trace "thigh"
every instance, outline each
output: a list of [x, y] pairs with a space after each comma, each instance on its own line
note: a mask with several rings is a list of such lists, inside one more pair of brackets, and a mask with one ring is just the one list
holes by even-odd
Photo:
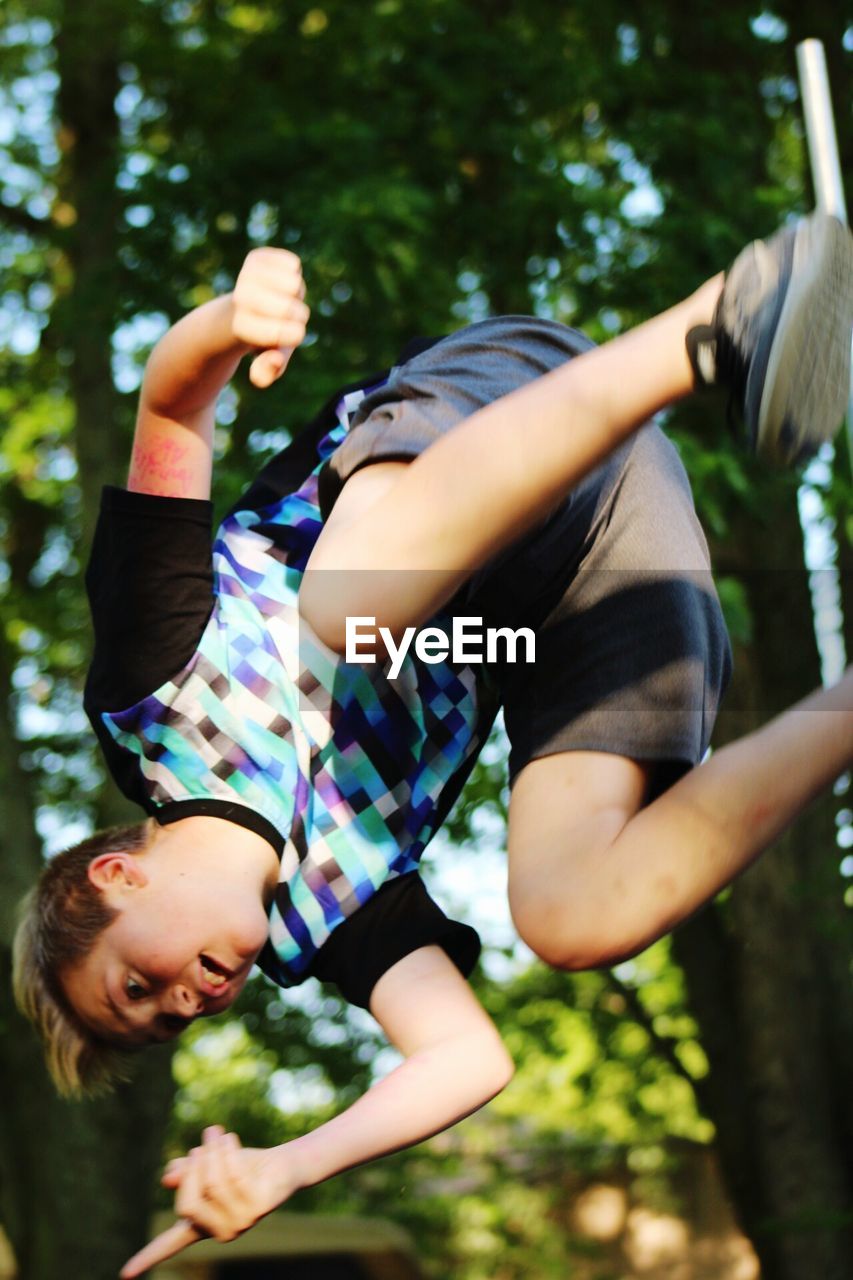
[[507, 667], [499, 674], [511, 747], [510, 772], [514, 780], [528, 764], [561, 753], [597, 753], [652, 763], [651, 791], [656, 794], [704, 756], [730, 668], [728, 639], [711, 573], [707, 546], [695, 514], [687, 478], [672, 446], [655, 427], [641, 432], [624, 458], [610, 494], [597, 507], [576, 569], [564, 578], [559, 597], [537, 629], [535, 662]]

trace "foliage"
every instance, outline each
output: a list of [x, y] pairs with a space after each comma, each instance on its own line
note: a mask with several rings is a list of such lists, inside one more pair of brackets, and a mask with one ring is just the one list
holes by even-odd
[[[539, 310], [605, 338], [667, 305], [727, 261], [745, 238], [809, 203], [791, 49], [803, 19], [794, 5], [644, 3], [447, 0], [295, 3], [291, 0], [79, 0], [6, 0], [0, 28], [0, 251], [5, 283], [0, 312], [0, 634], [24, 785], [50, 849], [112, 811], [78, 706], [87, 648], [81, 569], [93, 477], [121, 482], [144, 357], [169, 321], [231, 282], [249, 245], [283, 243], [303, 255], [314, 316], [309, 339], [283, 385], [261, 394], [239, 379], [219, 407], [219, 505], [228, 506], [256, 468], [344, 379], [388, 364], [412, 332], [438, 333], [491, 311]], [[564, 1168], [585, 1169], [630, 1150], [642, 1179], [668, 1134], [708, 1142], [711, 1131], [689, 1081], [703, 1079], [707, 1064], [669, 948], [663, 944], [617, 975], [559, 976], [511, 961], [506, 978], [481, 987], [521, 1066], [511, 1091], [454, 1135], [312, 1192], [308, 1203], [395, 1212], [423, 1241], [438, 1276], [564, 1276], [571, 1240], [560, 1218]], [[172, 1151], [193, 1140], [212, 1110], [253, 1142], [286, 1138], [359, 1093], [382, 1058], [373, 1029], [330, 997], [281, 997], [259, 980], [219, 1031], [195, 1032], [175, 1063], [180, 1090], [168, 1143]], [[735, 640], [747, 646], [756, 632], [742, 549], [732, 535], [742, 519], [772, 520], [792, 481], [763, 473], [736, 451], [717, 405], [695, 401], [669, 417], [715, 551], [726, 567], [719, 588]], [[506, 815], [507, 798], [497, 738], [483, 756], [447, 828], [456, 843], [492, 835]], [[81, 422], [78, 378], [99, 307], [108, 314], [113, 381], [105, 420]], [[71, 130], [63, 46], [75, 32], [93, 67], [80, 92], [102, 90], [111, 114]], [[808, 15], [827, 40], [835, 83], [850, 69], [842, 6], [825, 0]], [[92, 136], [114, 152], [116, 181], [105, 191], [75, 165]], [[836, 467], [825, 496], [837, 529], [852, 539], [849, 478]], [[115, 253], [93, 238], [85, 213], [92, 200], [104, 207]], [[76, 265], [89, 252], [98, 289], [85, 294]], [[850, 128], [839, 112], [843, 156], [850, 157]]]

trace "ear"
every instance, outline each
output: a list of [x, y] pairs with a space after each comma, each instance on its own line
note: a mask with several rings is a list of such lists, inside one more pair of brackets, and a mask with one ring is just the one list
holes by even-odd
[[87, 874], [91, 883], [101, 891], [143, 888], [148, 882], [148, 877], [138, 857], [125, 852], [111, 852], [96, 856], [89, 864]]

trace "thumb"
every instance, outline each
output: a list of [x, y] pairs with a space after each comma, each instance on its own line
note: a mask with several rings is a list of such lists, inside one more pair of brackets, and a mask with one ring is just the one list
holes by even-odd
[[178, 1157], [168, 1162], [165, 1167], [161, 1176], [161, 1185], [171, 1188], [176, 1188], [181, 1184], [188, 1161], [185, 1157]]
[[292, 353], [292, 349], [273, 349], [262, 352], [252, 361], [249, 372], [250, 380], [254, 386], [262, 389], [268, 387], [284, 373]]

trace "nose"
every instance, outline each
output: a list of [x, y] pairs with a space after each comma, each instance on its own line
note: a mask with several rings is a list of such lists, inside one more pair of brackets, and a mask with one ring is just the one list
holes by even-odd
[[192, 1018], [198, 1015], [204, 1007], [201, 997], [194, 993], [186, 986], [182, 984], [176, 984], [171, 990], [171, 1012], [181, 1017]]

